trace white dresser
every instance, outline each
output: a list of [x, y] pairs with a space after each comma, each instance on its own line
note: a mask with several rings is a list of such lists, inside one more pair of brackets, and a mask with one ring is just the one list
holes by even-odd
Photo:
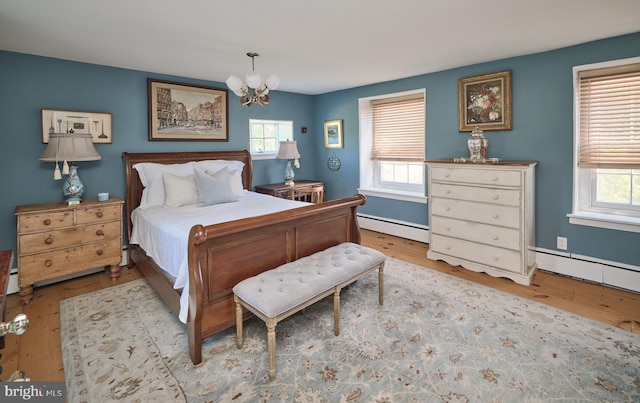
[[535, 168], [537, 161], [503, 161], [496, 163], [453, 162], [453, 160], [432, 160], [426, 162], [429, 169], [428, 195], [430, 243], [428, 258], [462, 266], [473, 271], [484, 272], [497, 277], [507, 277], [520, 284], [529, 285], [536, 269], [535, 254]]

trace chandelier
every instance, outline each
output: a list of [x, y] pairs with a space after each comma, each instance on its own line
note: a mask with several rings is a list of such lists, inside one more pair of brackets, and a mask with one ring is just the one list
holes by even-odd
[[[240, 97], [241, 104], [245, 106], [251, 106], [254, 102], [262, 106], [269, 104], [269, 91], [277, 88], [279, 84], [279, 79], [275, 74], [270, 75], [264, 82], [259, 74], [255, 72], [255, 58], [260, 54], [253, 52], [246, 53], [252, 60], [252, 71], [246, 75], [245, 83], [239, 77], [232, 75], [225, 81], [230, 90]], [[252, 93], [250, 89], [254, 89]]]

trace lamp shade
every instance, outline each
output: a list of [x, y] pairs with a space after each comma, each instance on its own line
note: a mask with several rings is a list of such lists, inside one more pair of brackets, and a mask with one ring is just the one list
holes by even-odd
[[297, 148], [297, 141], [292, 141], [286, 140], [288, 141], [280, 141], [280, 145], [278, 153], [276, 158], [281, 159], [297, 159], [301, 157]]
[[100, 160], [101, 156], [94, 147], [91, 134], [69, 133], [49, 133], [49, 142], [47, 147], [39, 158], [40, 161], [51, 162], [57, 162], [62, 160], [78, 162], [79, 161], [91, 161]]

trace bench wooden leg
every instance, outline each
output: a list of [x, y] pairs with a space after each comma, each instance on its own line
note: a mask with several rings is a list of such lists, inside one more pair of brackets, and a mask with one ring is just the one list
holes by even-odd
[[237, 335], [236, 339], [237, 349], [241, 349], [243, 345], [243, 320], [242, 307], [240, 303], [236, 300], [235, 304], [236, 314], [236, 331]]
[[341, 289], [337, 287], [336, 286], [334, 293], [334, 335], [338, 337], [340, 330], [339, 326], [340, 316], [340, 293]]
[[379, 276], [379, 305], [383, 305], [384, 299], [384, 279], [383, 281], [384, 275], [384, 262], [380, 264], [379, 269], [378, 278]]
[[271, 319], [267, 319], [266, 326], [267, 324], [268, 343], [269, 357], [269, 376], [270, 380], [274, 381], [276, 377], [275, 362], [275, 329], [277, 322], [273, 319], [269, 318]]

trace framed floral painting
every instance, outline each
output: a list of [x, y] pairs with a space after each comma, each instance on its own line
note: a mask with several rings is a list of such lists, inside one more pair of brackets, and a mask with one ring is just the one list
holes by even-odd
[[477, 126], [482, 130], [512, 130], [511, 70], [459, 79], [458, 84], [459, 114], [459, 132], [472, 132]]

